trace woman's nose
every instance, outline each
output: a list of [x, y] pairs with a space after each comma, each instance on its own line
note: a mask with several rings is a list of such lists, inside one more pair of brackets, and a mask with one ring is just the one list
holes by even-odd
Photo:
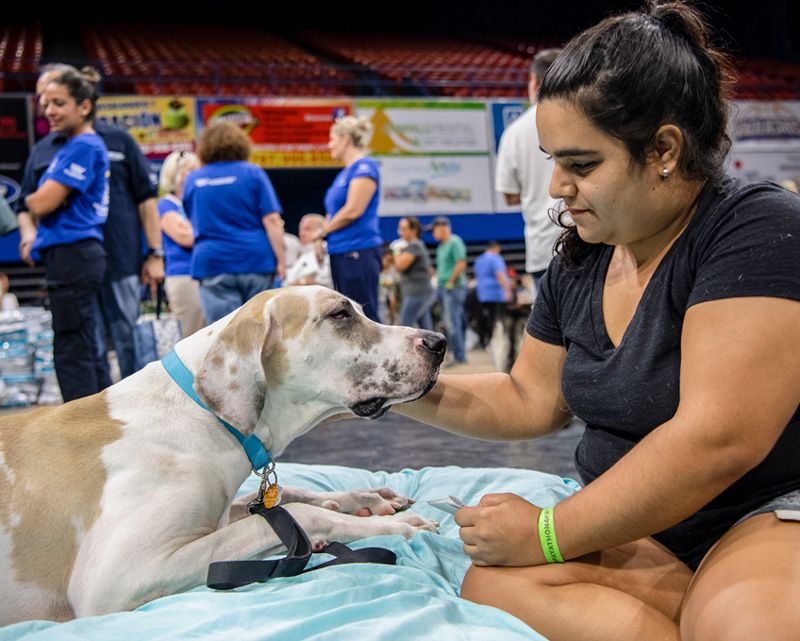
[[567, 172], [555, 162], [549, 189], [550, 196], [555, 199], [560, 199], [572, 197], [578, 193], [574, 182]]

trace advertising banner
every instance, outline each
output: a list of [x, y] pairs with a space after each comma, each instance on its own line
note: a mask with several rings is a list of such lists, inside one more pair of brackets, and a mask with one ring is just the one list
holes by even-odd
[[494, 136], [493, 145], [494, 154], [496, 155], [499, 147], [500, 138], [507, 127], [523, 113], [530, 105], [526, 102], [512, 101], [510, 102], [496, 102], [491, 104], [492, 126], [492, 131]]
[[728, 172], [749, 181], [768, 180], [779, 183], [785, 180], [800, 181], [800, 101], [735, 101], [731, 115], [731, 136], [733, 143]]
[[398, 155], [436, 155], [441, 154], [486, 155], [488, 150], [486, 102], [399, 100], [359, 100], [356, 106], [358, 115], [368, 117], [374, 126], [369, 146], [373, 156]]
[[110, 96], [100, 98], [97, 107], [97, 115], [98, 119], [118, 126], [127, 130], [137, 142], [145, 155], [150, 159], [162, 159], [174, 151], [192, 151], [195, 147], [196, 128], [195, 123], [195, 99], [187, 96], [168, 97], [164, 96]]
[[379, 214], [385, 216], [488, 213], [492, 211], [491, 176], [486, 106], [484, 102], [429, 101], [421, 100], [361, 100], [356, 103], [357, 115], [369, 118], [374, 126], [368, 143], [371, 156], [380, 161], [382, 186]]
[[391, 216], [437, 214], [466, 214], [491, 212], [492, 202], [488, 176], [490, 171], [488, 156], [469, 156], [427, 157], [414, 156], [410, 157], [380, 157], [382, 187], [379, 208], [380, 215]]
[[0, 193], [9, 204], [13, 204], [19, 197], [24, 165], [28, 155], [30, 146], [28, 108], [28, 100], [24, 97], [0, 97]]
[[239, 125], [252, 139], [254, 150], [250, 160], [263, 168], [334, 167], [338, 164], [331, 159], [327, 146], [330, 128], [336, 118], [352, 113], [352, 100], [288, 99], [274, 98], [229, 100], [221, 99], [199, 100], [198, 111], [203, 127], [218, 120], [229, 120]]

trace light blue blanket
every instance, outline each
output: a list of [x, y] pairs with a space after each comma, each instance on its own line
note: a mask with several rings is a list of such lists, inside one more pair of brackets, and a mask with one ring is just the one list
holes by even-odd
[[[0, 641], [22, 639], [26, 641], [77, 640], [83, 641], [188, 640], [275, 641], [326, 640], [347, 641], [462, 640], [490, 641], [545, 640], [518, 619], [498, 609], [478, 605], [459, 599], [458, 589], [470, 562], [463, 552], [453, 517], [428, 505], [425, 500], [452, 494], [473, 505], [486, 493], [513, 491], [542, 507], [552, 505], [579, 489], [574, 481], [532, 471], [500, 468], [426, 468], [389, 474], [350, 468], [286, 463], [278, 466], [281, 483], [326, 491], [387, 486], [418, 501], [412, 508], [428, 519], [441, 521], [440, 533], [422, 532], [409, 542], [398, 536], [373, 537], [356, 543], [351, 547], [379, 546], [392, 549], [398, 555], [398, 566], [360, 564], [335, 566], [291, 578], [281, 578], [223, 593], [200, 587], [186, 593], [160, 598], [131, 612], [84, 618], [61, 624], [42, 621], [20, 623], [0, 629]], [[241, 491], [256, 490], [257, 477], [250, 477]], [[327, 555], [314, 555], [312, 565], [328, 559]]]

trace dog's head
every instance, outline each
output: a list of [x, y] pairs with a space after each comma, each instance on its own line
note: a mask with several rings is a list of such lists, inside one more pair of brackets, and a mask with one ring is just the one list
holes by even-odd
[[268, 291], [256, 296], [234, 313], [230, 321], [218, 330], [212, 325], [211, 345], [196, 375], [195, 390], [210, 409], [244, 433], [268, 431], [271, 449], [277, 454], [295, 437], [329, 416], [348, 411], [365, 418], [375, 418], [383, 414], [390, 405], [416, 399], [425, 394], [434, 385], [447, 343], [441, 334], [404, 327], [380, 325], [367, 318], [358, 305], [339, 293], [323, 287], [307, 286]]

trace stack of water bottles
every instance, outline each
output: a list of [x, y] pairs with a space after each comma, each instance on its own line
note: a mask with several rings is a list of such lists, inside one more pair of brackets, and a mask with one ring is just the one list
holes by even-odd
[[0, 408], [24, 407], [36, 404], [57, 404], [61, 402], [61, 397], [55, 374], [53, 362], [53, 337], [51, 315], [49, 311], [35, 307], [24, 307], [17, 310], [0, 313]]

